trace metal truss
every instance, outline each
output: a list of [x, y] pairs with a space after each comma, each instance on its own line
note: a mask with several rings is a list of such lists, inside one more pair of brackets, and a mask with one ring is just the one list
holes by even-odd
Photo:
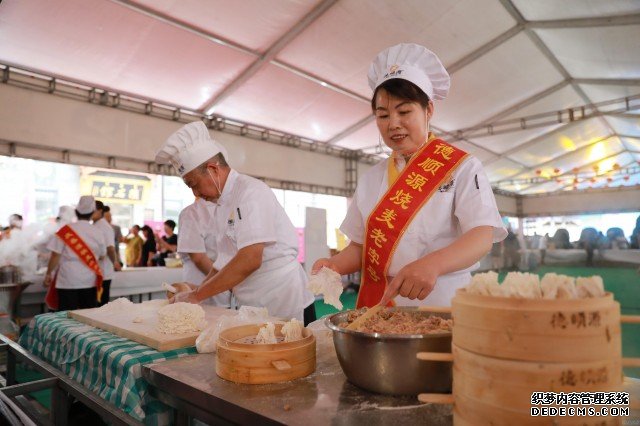
[[341, 158], [354, 157], [360, 162], [367, 164], [373, 164], [379, 160], [376, 156], [336, 146], [332, 146], [326, 143], [245, 122], [230, 119], [220, 116], [207, 116], [199, 112], [161, 102], [156, 100], [146, 99], [129, 94], [120, 93], [104, 87], [90, 86], [85, 83], [64, 79], [35, 70], [21, 68], [5, 63], [0, 65], [2, 76], [1, 82], [23, 88], [43, 92], [107, 107], [117, 108], [128, 111], [183, 123], [199, 120], [204, 121], [207, 126], [213, 130], [241, 136], [270, 143], [286, 146]]

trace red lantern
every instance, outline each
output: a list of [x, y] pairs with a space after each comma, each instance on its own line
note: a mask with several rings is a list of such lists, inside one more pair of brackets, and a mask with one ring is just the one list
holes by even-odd
[[562, 180], [560, 179], [556, 179], [557, 184], [558, 183], [562, 183]]
[[628, 181], [630, 178], [630, 176], [627, 175], [622, 178], [626, 181]]
[[579, 169], [576, 167], [572, 169], [572, 172], [575, 173], [573, 174], [578, 173]]
[[620, 169], [620, 165], [618, 163], [614, 163], [616, 164], [613, 164], [613, 168], [614, 170], [618, 170]]
[[613, 180], [613, 178], [609, 177], [607, 178], [607, 182], [611, 183]]
[[590, 181], [591, 183], [595, 183], [596, 181], [596, 179], [595, 178], [591, 178]]
[[534, 172], [538, 175], [541, 175], [542, 172], [543, 171], [539, 169]]
[[554, 174], [560, 174], [561, 170], [557, 168], [554, 169]]
[[573, 181], [574, 185], [578, 183], [578, 179], [576, 178], [575, 177]]

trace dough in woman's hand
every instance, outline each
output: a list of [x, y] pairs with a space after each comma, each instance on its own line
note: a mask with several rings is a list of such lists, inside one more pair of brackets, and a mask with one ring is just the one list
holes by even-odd
[[311, 276], [306, 287], [315, 295], [324, 294], [324, 303], [334, 306], [337, 310], [342, 310], [343, 306], [340, 300], [340, 296], [343, 290], [341, 277], [338, 273], [327, 267], [322, 267], [317, 273]]

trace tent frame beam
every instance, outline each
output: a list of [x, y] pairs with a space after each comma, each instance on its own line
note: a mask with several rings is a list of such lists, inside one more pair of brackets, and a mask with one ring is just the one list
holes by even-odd
[[525, 25], [530, 29], [554, 29], [577, 28], [585, 28], [602, 27], [617, 26], [636, 25], [640, 24], [640, 14], [636, 13], [637, 14], [631, 14], [614, 16], [602, 17], [579, 18], [565, 19], [549, 20], [527, 21]]
[[[521, 175], [532, 171], [538, 169], [548, 166], [558, 161], [566, 158], [576, 153], [581, 152], [597, 144], [618, 136], [614, 134], [609, 135], [601, 138], [599, 138], [594, 141], [575, 150], [562, 154], [551, 159], [531, 167], [527, 167], [526, 169], [519, 172], [507, 178], [494, 182], [494, 184], [501, 184], [506, 181], [511, 180]], [[625, 151], [624, 149], [616, 154], [617, 155]], [[585, 166], [583, 164], [582, 166], [578, 166], [578, 168]]]
[[207, 114], [212, 114], [215, 107], [228, 97], [267, 65], [293, 40], [319, 18], [335, 4], [338, 0], [323, 0], [304, 17], [300, 20], [277, 40], [247, 68], [236, 78], [210, 100], [199, 110]]

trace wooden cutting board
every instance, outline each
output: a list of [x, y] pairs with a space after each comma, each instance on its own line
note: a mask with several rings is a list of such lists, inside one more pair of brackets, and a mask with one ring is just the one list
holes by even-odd
[[[158, 323], [157, 310], [151, 308], [147, 309], [143, 308], [141, 304], [135, 304], [132, 309], [115, 313], [102, 311], [98, 308], [71, 311], [67, 314], [75, 320], [151, 347], [159, 351], [164, 351], [193, 346], [200, 332], [177, 334], [164, 334], [155, 330]], [[205, 311], [205, 318], [209, 324], [215, 324], [223, 315], [236, 315], [237, 311], [213, 306], [201, 305]], [[142, 322], [133, 322], [137, 317], [142, 318]]]

